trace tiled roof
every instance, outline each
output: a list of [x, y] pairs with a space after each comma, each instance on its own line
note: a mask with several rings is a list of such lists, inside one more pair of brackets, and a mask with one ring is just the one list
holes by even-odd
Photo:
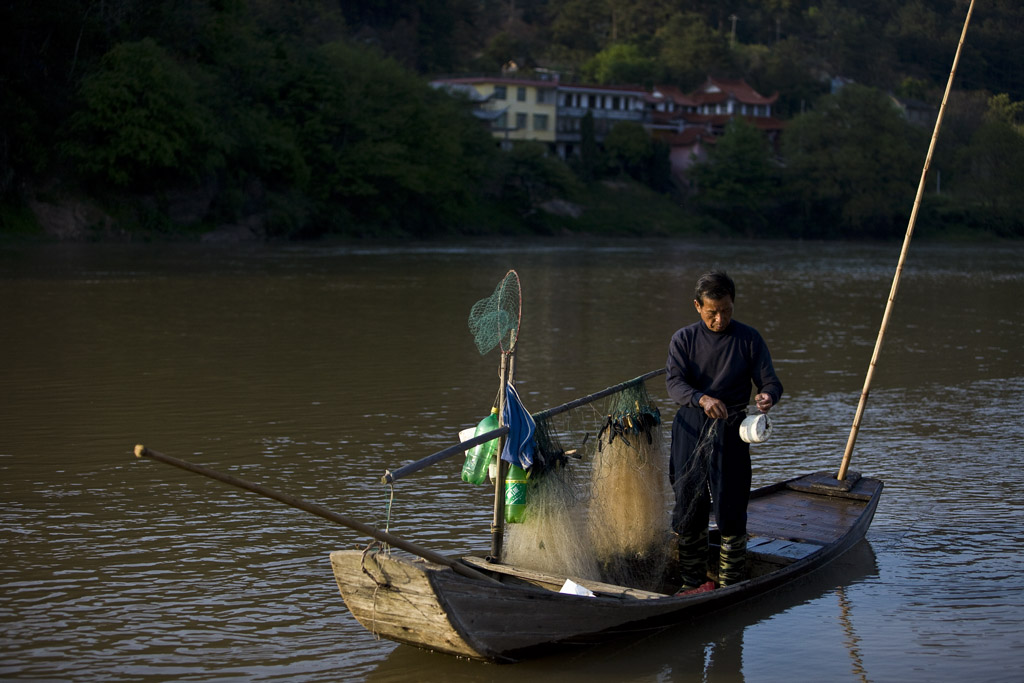
[[699, 104], [714, 103], [725, 101], [731, 98], [743, 103], [757, 105], [765, 105], [773, 103], [778, 99], [778, 93], [766, 97], [757, 92], [743, 80], [714, 79], [709, 76], [706, 82], [689, 96]]
[[654, 87], [649, 96], [649, 101], [656, 102], [666, 100], [670, 100], [679, 105], [684, 106], [697, 106], [698, 101], [691, 96], [683, 93], [678, 87], [660, 85]]
[[531, 86], [541, 88], [556, 88], [561, 86], [557, 81], [545, 80], [530, 80], [518, 78], [502, 77], [472, 76], [474, 77], [461, 77], [437, 79], [431, 83], [442, 84], [463, 84], [467, 85], [480, 84], [494, 84], [516, 86]]
[[598, 92], [612, 93], [617, 92], [628, 94], [645, 96], [648, 94], [646, 89], [641, 86], [631, 85], [608, 85], [586, 84], [571, 84], [563, 82], [558, 84], [559, 91]]

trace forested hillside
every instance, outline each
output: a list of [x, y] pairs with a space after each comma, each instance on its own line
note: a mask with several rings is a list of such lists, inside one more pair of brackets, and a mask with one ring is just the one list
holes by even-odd
[[[0, 233], [86, 239], [218, 236], [226, 238], [306, 238], [326, 235], [429, 236], [456, 233], [595, 231], [664, 234], [711, 230], [732, 234], [843, 238], [901, 235], [912, 202], [931, 130], [910, 124], [893, 105], [893, 95], [938, 107], [967, 9], [968, 0], [760, 0], [756, 1], [604, 0], [49, 0], [13, 0], [0, 5]], [[605, 150], [585, 172], [527, 143], [502, 153], [465, 104], [427, 86], [429, 78], [447, 74], [496, 73], [513, 62], [519, 74], [556, 73], [565, 81], [674, 86], [688, 92], [709, 76], [744, 79], [763, 94], [779, 93], [774, 114], [787, 121], [780, 148], [770, 149], [752, 128], [737, 120], [694, 172], [690, 189], [673, 186], [660, 176], [658, 145], [620, 135], [621, 146]], [[978, 0], [919, 221], [925, 234], [1024, 235], [1024, 51], [1018, 46], [1024, 25], [1024, 6], [1016, 0]], [[545, 212], [554, 199], [579, 209]], [[633, 151], [651, 163], [625, 163]]]

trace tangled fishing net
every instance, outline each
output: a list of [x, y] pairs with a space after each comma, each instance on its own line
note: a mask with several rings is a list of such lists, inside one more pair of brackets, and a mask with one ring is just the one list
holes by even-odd
[[665, 468], [667, 461], [659, 410], [652, 402], [642, 381], [637, 380], [604, 399], [552, 416], [541, 413], [534, 416], [537, 424], [536, 452], [524, 522], [506, 527], [503, 561], [513, 565], [558, 574], [658, 591], [669, 559], [669, 492]]

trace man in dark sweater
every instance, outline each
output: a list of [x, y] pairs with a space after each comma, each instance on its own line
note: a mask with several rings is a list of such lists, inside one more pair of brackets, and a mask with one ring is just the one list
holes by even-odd
[[756, 329], [732, 319], [736, 286], [726, 273], [714, 271], [699, 276], [693, 302], [701, 320], [677, 331], [670, 340], [666, 382], [669, 396], [680, 404], [673, 425], [669, 476], [676, 496], [671, 525], [679, 537], [679, 556], [684, 581], [679, 593], [712, 590], [715, 585], [707, 579], [709, 513], [713, 509], [721, 539], [718, 567], [719, 585], [726, 586], [745, 579], [747, 505], [751, 481], [750, 446], [739, 437], [739, 425], [745, 417], [752, 386], [756, 387], [755, 406], [765, 413], [781, 398], [783, 387], [775, 373], [767, 345]]

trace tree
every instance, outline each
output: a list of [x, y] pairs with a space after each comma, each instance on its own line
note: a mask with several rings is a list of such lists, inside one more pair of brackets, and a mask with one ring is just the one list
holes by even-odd
[[[883, 27], [874, 21], [866, 6], [850, 7], [850, 2], [842, 3], [838, 0], [823, 0], [818, 4], [812, 5], [807, 11], [807, 16], [813, 28], [814, 50], [823, 60], [831, 74], [844, 76], [862, 82], [871, 82], [885, 86], [892, 80], [891, 69], [897, 61], [893, 52], [892, 41], [884, 40]], [[872, 55], [866, 60], [865, 55]]]
[[493, 175], [499, 186], [493, 193], [506, 211], [520, 219], [532, 220], [541, 204], [552, 199], [566, 197], [577, 190], [579, 182], [565, 164], [556, 157], [549, 156], [543, 144], [534, 142], [523, 142], [514, 144], [511, 150], [501, 155], [496, 164], [498, 172]]
[[960, 149], [957, 155], [957, 165], [967, 171], [959, 177], [956, 187], [957, 194], [987, 210], [1000, 223], [1014, 225], [1017, 233], [1021, 232], [1020, 214], [1024, 207], [1020, 189], [1024, 184], [1024, 108], [1024, 102], [1012, 102], [1006, 93], [989, 98], [989, 111], [968, 145]]
[[582, 118], [580, 126], [581, 140], [577, 172], [580, 177], [585, 183], [589, 183], [597, 179], [601, 172], [602, 160], [601, 151], [596, 141], [594, 117], [589, 109]]
[[769, 225], [768, 213], [773, 209], [779, 183], [779, 173], [771, 158], [769, 146], [763, 133], [739, 116], [730, 120], [723, 134], [710, 149], [707, 160], [692, 166], [689, 176], [697, 188], [697, 202], [705, 211], [731, 228], [751, 234], [763, 234]]
[[218, 164], [222, 141], [216, 138], [211, 114], [200, 102], [197, 85], [189, 73], [175, 62], [166, 50], [148, 38], [137, 42], [119, 44], [104, 56], [98, 69], [84, 79], [79, 90], [80, 107], [71, 118], [65, 149], [82, 173], [88, 178], [122, 187], [147, 188], [163, 182], [174, 183], [198, 178]]
[[822, 70], [809, 46], [797, 39], [788, 38], [775, 43], [769, 50], [762, 47], [735, 49], [742, 60], [741, 66], [748, 82], [760, 92], [767, 94], [776, 92], [780, 95], [772, 107], [773, 115], [782, 118], [795, 116], [827, 92], [827, 84], [817, 75]]
[[619, 43], [602, 50], [584, 65], [582, 72], [583, 79], [603, 84], [632, 84], [653, 82], [657, 68], [654, 60], [643, 55], [639, 47], [635, 45]]
[[610, 170], [642, 180], [651, 154], [651, 143], [647, 132], [640, 123], [630, 122], [619, 122], [614, 125], [605, 138], [604, 144], [607, 161]]
[[560, 49], [575, 55], [583, 54], [592, 55], [599, 51], [606, 43], [611, 32], [610, 19], [605, 13], [595, 9], [593, 0], [558, 0], [549, 4], [548, 34], [552, 43]]
[[669, 159], [669, 147], [663, 143], [657, 144], [639, 122], [619, 122], [614, 125], [604, 140], [605, 155], [609, 172], [627, 176], [647, 185], [658, 192], [666, 192], [670, 186], [671, 165]]
[[675, 14], [664, 26], [657, 31], [655, 38], [659, 48], [659, 57], [666, 70], [667, 80], [689, 87], [695, 86], [704, 81], [709, 72], [716, 71], [731, 70], [732, 60], [727, 37], [720, 32], [710, 28], [701, 16], [695, 13]]
[[334, 43], [322, 47], [302, 80], [295, 84], [285, 103], [310, 173], [309, 193], [324, 209], [322, 221], [346, 230], [347, 214], [360, 223], [392, 226], [420, 231], [440, 229], [471, 201], [494, 146], [489, 134], [451, 96], [433, 89], [392, 60], [346, 43]]
[[889, 97], [880, 91], [860, 85], [848, 85], [836, 94], [822, 97], [813, 110], [792, 120], [783, 137], [787, 187], [802, 210], [804, 234], [811, 236], [876, 237], [891, 236], [909, 212], [915, 193], [921, 164], [927, 145], [926, 133], [906, 122]]

